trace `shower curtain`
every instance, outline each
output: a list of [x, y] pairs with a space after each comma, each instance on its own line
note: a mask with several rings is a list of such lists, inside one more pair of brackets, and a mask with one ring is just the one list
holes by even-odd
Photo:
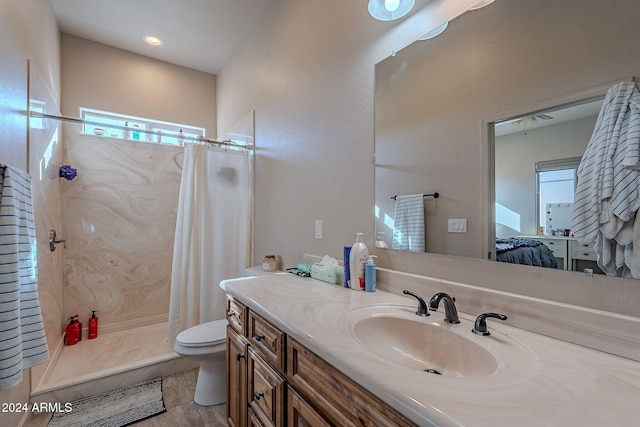
[[249, 266], [251, 249], [252, 205], [252, 154], [245, 150], [231, 150], [216, 148], [206, 145], [187, 144], [185, 152], [179, 198], [172, 266], [168, 340], [169, 350], [172, 351], [178, 333], [197, 324], [225, 318], [225, 294], [218, 286], [221, 280], [243, 276], [245, 268]]

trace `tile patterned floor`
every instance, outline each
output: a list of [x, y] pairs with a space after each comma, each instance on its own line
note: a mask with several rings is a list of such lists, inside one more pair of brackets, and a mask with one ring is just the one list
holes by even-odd
[[[198, 370], [194, 369], [163, 377], [163, 397], [167, 412], [130, 425], [136, 427], [226, 427], [226, 404], [208, 407], [197, 405], [193, 400]], [[42, 414], [28, 421], [25, 427], [45, 427], [52, 414]]]

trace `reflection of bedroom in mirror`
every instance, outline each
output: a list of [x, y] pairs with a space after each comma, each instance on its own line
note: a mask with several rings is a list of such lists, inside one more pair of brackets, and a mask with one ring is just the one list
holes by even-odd
[[581, 245], [571, 233], [571, 225], [578, 166], [592, 135], [602, 104], [602, 97], [594, 100], [574, 104], [562, 108], [533, 113], [495, 123], [495, 214], [496, 260], [506, 262], [556, 268], [567, 270], [602, 272], [597, 265], [593, 241]]

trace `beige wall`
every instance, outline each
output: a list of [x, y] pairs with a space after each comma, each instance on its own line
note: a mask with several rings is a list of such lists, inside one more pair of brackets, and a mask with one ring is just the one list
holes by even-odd
[[[364, 232], [367, 243], [373, 244], [373, 95], [375, 63], [468, 7], [475, 1], [416, 1], [416, 13], [399, 22], [389, 23], [373, 20], [366, 11], [366, 2], [326, 1], [277, 1], [261, 17], [254, 31], [218, 77], [219, 135], [228, 131], [238, 119], [255, 109], [257, 147], [254, 263], [259, 263], [265, 254], [278, 253], [286, 266], [297, 265], [303, 253], [342, 255], [342, 246], [353, 243], [356, 232]], [[314, 224], [316, 219], [324, 221], [323, 240], [314, 240]], [[427, 3], [432, 9], [432, 15], [423, 10]]]
[[66, 34], [62, 34], [61, 41], [62, 85], [62, 114], [78, 118], [80, 107], [109, 111], [141, 117], [207, 128], [207, 136], [216, 136], [216, 76], [143, 56]]
[[[55, 133], [57, 125], [45, 122], [45, 129], [31, 131], [29, 147], [27, 143], [27, 60], [31, 60], [31, 88], [32, 98], [46, 103], [46, 112], [55, 114], [59, 112], [60, 86], [58, 29], [49, 2], [45, 0], [30, 0], [24, 1], [0, 0], [0, 99], [0, 161], [30, 172], [32, 179], [32, 192], [34, 204], [38, 253], [39, 291], [42, 310], [45, 315], [45, 328], [50, 351], [61, 334], [58, 324], [52, 325], [46, 318], [47, 313], [58, 314], [62, 303], [62, 259], [60, 254], [53, 254], [48, 250], [47, 235], [49, 228], [61, 226], [59, 181], [57, 170], [61, 152]], [[25, 403], [29, 401], [30, 381], [30, 372], [25, 370], [21, 384], [7, 391], [0, 391], [0, 402]], [[25, 414], [0, 412], [0, 426], [17, 426]]]
[[[275, 4], [222, 73], [218, 75], [219, 130], [223, 130], [250, 109], [256, 110], [256, 222], [254, 262], [267, 253], [281, 253], [285, 266], [296, 265], [303, 252], [341, 256], [342, 246], [352, 244], [354, 232], [363, 231], [367, 245], [373, 247], [374, 64], [422, 35], [412, 19], [395, 23], [380, 23], [370, 18], [360, 2], [340, 2], [340, 13], [336, 13], [336, 2], [282, 2]], [[445, 75], [432, 91], [429, 138], [437, 143], [436, 152], [452, 149], [456, 164], [445, 156], [444, 167], [464, 172], [467, 193], [455, 194], [461, 200], [474, 200], [477, 205], [464, 211], [482, 211], [485, 194], [481, 118], [589, 88], [640, 72], [640, 57], [633, 54], [638, 39], [635, 18], [640, 14], [638, 2], [627, 0], [612, 2], [498, 0], [487, 8], [473, 13], [495, 13], [495, 23], [480, 23], [478, 31], [460, 38], [463, 58], [453, 63], [452, 52], [444, 52], [438, 60], [423, 61], [426, 68], [421, 74], [425, 86], [437, 75]], [[602, 282], [598, 278], [586, 283], [579, 274], [548, 273], [517, 266], [518, 283], [513, 283], [513, 267], [460, 258], [383, 251], [378, 259], [380, 265], [405, 271], [428, 274], [640, 316], [639, 295], [635, 281]], [[324, 240], [314, 240], [313, 228], [316, 218], [324, 221]], [[527, 17], [534, 17], [536, 38], [527, 33]], [[509, 41], [509, 50], [495, 48], [493, 42]], [[497, 75], [490, 74], [493, 64], [504, 65]], [[481, 218], [469, 223], [474, 229], [484, 226]], [[616, 290], [601, 296], [602, 285]], [[469, 108], [461, 112], [457, 107], [464, 101]], [[482, 245], [482, 235], [477, 235], [474, 245]], [[436, 39], [424, 49], [442, 43]]]

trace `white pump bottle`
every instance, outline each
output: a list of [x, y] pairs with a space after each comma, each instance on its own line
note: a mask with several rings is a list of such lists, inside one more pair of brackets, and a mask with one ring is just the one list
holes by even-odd
[[350, 288], [353, 290], [364, 290], [365, 285], [364, 280], [364, 266], [368, 259], [369, 255], [367, 247], [363, 242], [363, 233], [356, 233], [356, 240], [351, 249], [349, 258], [350, 278]]

